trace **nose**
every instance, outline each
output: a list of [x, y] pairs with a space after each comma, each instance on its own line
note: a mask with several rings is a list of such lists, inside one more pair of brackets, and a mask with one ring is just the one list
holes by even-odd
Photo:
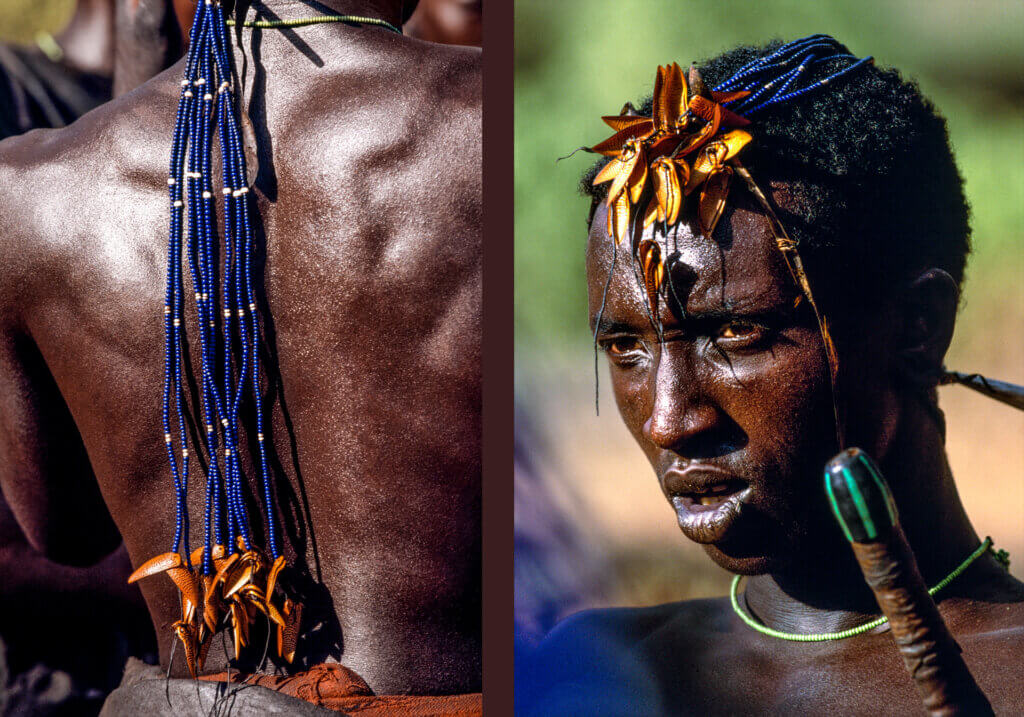
[[695, 369], [694, 363], [684, 348], [664, 344], [654, 380], [652, 411], [643, 428], [644, 436], [656, 446], [688, 458], [706, 458], [724, 454], [732, 450], [736, 442], [733, 434], [739, 429], [709, 394], [705, 382]]

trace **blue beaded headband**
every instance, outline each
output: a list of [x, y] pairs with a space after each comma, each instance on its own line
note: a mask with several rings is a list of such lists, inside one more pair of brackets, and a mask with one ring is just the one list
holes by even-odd
[[[816, 34], [783, 45], [774, 51], [745, 65], [724, 82], [715, 88], [716, 92], [747, 91], [751, 94], [739, 101], [725, 102], [732, 111], [747, 117], [771, 106], [791, 101], [822, 87], [852, 72], [866, 64], [873, 63], [873, 57], [857, 58], [848, 52], [832, 36]], [[799, 81], [810, 67], [838, 60], [850, 60], [848, 64], [827, 77], [799, 86]], [[761, 84], [765, 75], [771, 78], [768, 82]], [[763, 102], [756, 102], [767, 95]]]

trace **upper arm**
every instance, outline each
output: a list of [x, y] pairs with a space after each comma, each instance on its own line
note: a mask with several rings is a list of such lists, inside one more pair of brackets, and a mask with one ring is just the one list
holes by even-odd
[[76, 564], [92, 564], [111, 552], [120, 543], [120, 536], [104, 504], [80, 436], [62, 394], [26, 324], [27, 310], [44, 299], [49, 282], [33, 282], [41, 242], [32, 235], [30, 199], [20, 199], [25, 193], [12, 190], [24, 187], [24, 171], [5, 151], [12, 143], [0, 144], [0, 489], [31, 545], [55, 561]]
[[588, 714], [660, 714], [660, 695], [650, 671], [633, 648], [642, 636], [626, 610], [588, 610], [571, 616], [557, 625], [529, 659], [521, 681], [517, 678], [517, 708], [521, 703], [527, 715]]

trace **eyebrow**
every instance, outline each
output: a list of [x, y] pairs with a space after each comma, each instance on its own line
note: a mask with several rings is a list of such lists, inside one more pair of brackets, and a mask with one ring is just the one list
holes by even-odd
[[[665, 327], [666, 331], [700, 327], [720, 324], [738, 318], [770, 324], [774, 321], [791, 319], [797, 309], [787, 302], [768, 308], [753, 309], [748, 311], [731, 306], [714, 307], [698, 312], [689, 312], [682, 321], [675, 322]], [[651, 328], [646, 319], [641, 327], [630, 321], [602, 317], [595, 332], [596, 336], [622, 334], [639, 334]]]
[[[600, 335], [627, 333], [638, 333], [639, 329], [636, 325], [630, 322], [617, 320], [611, 320], [603, 316], [593, 333]], [[593, 319], [590, 324], [593, 328]]]

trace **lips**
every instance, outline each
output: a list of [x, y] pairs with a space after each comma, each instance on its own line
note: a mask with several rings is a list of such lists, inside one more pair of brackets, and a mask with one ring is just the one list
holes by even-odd
[[697, 543], [708, 544], [720, 542], [740, 515], [744, 505], [752, 494], [752, 489], [749, 483], [714, 466], [698, 464], [692, 464], [681, 470], [671, 468], [662, 479], [664, 491], [675, 508], [680, 529], [689, 538]]

